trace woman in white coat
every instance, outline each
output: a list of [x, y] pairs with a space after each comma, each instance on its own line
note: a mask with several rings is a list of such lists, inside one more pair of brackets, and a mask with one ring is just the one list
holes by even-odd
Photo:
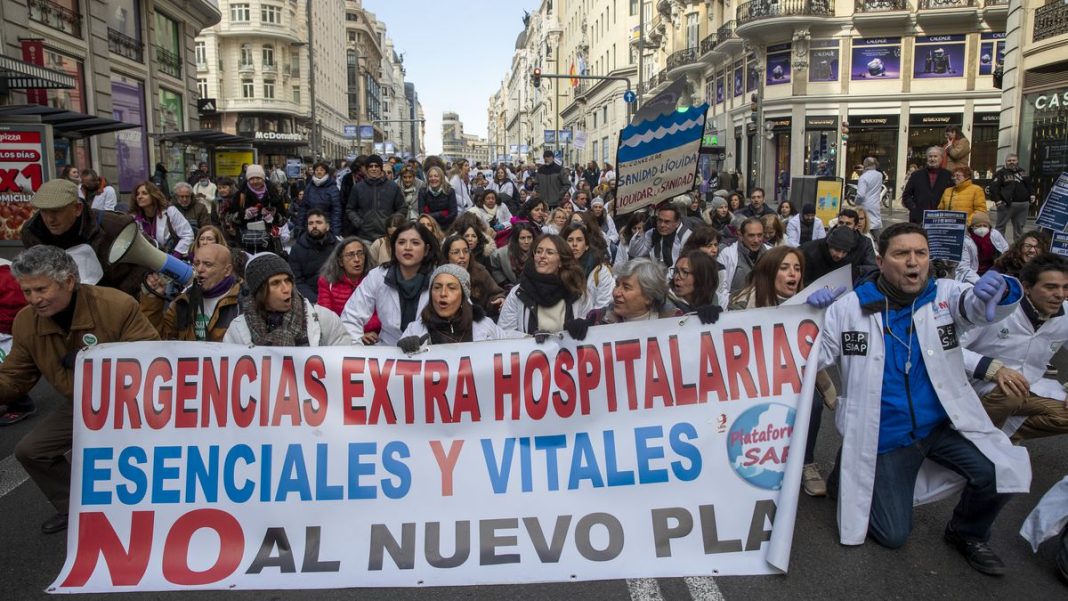
[[154, 242], [162, 250], [182, 258], [187, 256], [193, 242], [194, 232], [189, 223], [177, 208], [170, 205], [160, 190], [153, 183], [146, 181], [137, 185], [134, 190], [134, 202], [130, 209], [131, 214], [146, 238]]
[[945, 538], [965, 556], [972, 567], [987, 574], [1003, 573], [1004, 566], [987, 544], [993, 521], [1011, 493], [1028, 492], [1031, 472], [1027, 449], [1013, 446], [1007, 437], [991, 423], [966, 376], [959, 336], [976, 324], [995, 322], [1011, 314], [1023, 294], [1019, 282], [991, 271], [973, 287], [950, 280], [928, 280], [928, 246], [924, 230], [916, 224], [902, 223], [887, 227], [882, 234], [879, 281], [866, 282], [828, 307], [819, 347], [819, 368], [840, 365], [843, 383], [835, 419], [842, 436], [838, 514], [841, 544], [860, 545], [870, 533], [879, 544], [892, 548], [903, 545], [912, 529], [912, 504], [938, 500], [959, 489], [962, 473], [968, 481]]
[[962, 257], [956, 268], [955, 280], [973, 283], [989, 269], [993, 266], [997, 258], [1009, 249], [1009, 244], [1002, 234], [998, 230], [991, 228], [991, 221], [988, 214], [983, 212], [977, 212], [972, 215], [972, 220], [968, 226], [964, 237]]
[[524, 337], [521, 333], [502, 329], [493, 322], [478, 305], [471, 303], [471, 282], [469, 273], [462, 267], [452, 264], [442, 264], [432, 273], [430, 279], [430, 300], [416, 321], [409, 324], [397, 345], [407, 353], [415, 353], [422, 344], [448, 344]]
[[597, 231], [593, 235], [589, 235], [589, 230], [584, 224], [573, 222], [562, 230], [561, 237], [565, 239], [574, 257], [585, 273], [587, 282], [586, 293], [591, 299], [591, 305], [593, 309], [604, 309], [613, 303], [613, 291], [615, 287], [615, 279], [607, 258], [604, 236]]
[[[438, 241], [428, 229], [417, 222], [407, 222], [396, 229], [391, 237], [392, 257], [389, 262], [370, 271], [361, 282], [347, 302], [341, 316], [344, 325], [354, 340], [366, 344], [382, 343], [391, 346], [396, 344], [405, 328], [416, 319], [428, 301], [429, 277], [438, 257]], [[380, 334], [364, 333], [364, 326], [376, 312], [381, 322]]]
[[470, 187], [469, 176], [471, 168], [467, 160], [461, 159], [454, 164], [450, 174], [449, 184], [456, 195], [458, 211], [462, 213], [473, 207], [473, 200]]
[[531, 256], [524, 265], [518, 285], [511, 290], [502, 308], [498, 323], [501, 328], [531, 334], [544, 332], [555, 333], [564, 330], [565, 324], [576, 318], [583, 318], [593, 307], [590, 297], [586, 290], [586, 278], [581, 266], [576, 262], [566, 242], [557, 235], [543, 234], [535, 239]]

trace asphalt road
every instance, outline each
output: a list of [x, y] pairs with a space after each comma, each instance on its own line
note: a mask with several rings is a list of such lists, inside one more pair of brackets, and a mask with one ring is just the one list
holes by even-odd
[[[916, 509], [914, 531], [906, 547], [892, 552], [870, 543], [855, 548], [838, 545], [834, 500], [801, 497], [789, 573], [783, 576], [624, 580], [554, 584], [416, 589], [348, 589], [344, 590], [145, 593], [94, 595], [90, 598], [145, 600], [159, 599], [230, 600], [296, 599], [319, 600], [377, 599], [390, 601], [406, 599], [443, 601], [496, 599], [586, 601], [609, 599], [693, 601], [790, 599], [1068, 599], [1068, 588], [1055, 578], [1053, 544], [1047, 543], [1035, 555], [1018, 533], [1022, 521], [1044, 492], [1068, 472], [1068, 438], [1062, 436], [1027, 443], [1035, 470], [1031, 493], [1014, 498], [998, 518], [992, 544], [1010, 569], [1005, 578], [990, 578], [974, 572], [942, 539], [942, 532], [952, 510], [952, 500]], [[66, 550], [66, 535], [42, 535], [39, 526], [53, 511], [39, 491], [26, 477], [12, 455], [15, 443], [38, 423], [41, 415], [0, 431], [0, 515], [5, 525], [0, 530], [0, 575], [5, 599], [22, 600], [46, 598], [45, 590], [62, 567]], [[840, 443], [831, 412], [825, 412], [816, 457], [827, 470]], [[42, 415], [57, 406], [62, 399], [44, 382], [32, 392]], [[1054, 359], [1063, 380], [1068, 378], [1068, 359], [1063, 352]]]

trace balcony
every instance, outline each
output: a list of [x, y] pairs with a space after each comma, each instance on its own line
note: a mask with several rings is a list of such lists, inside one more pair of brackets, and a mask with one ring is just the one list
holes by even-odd
[[984, 0], [981, 11], [982, 17], [991, 27], [995, 31], [1003, 31], [1007, 22], [1008, 8], [1008, 0]]
[[977, 0], [918, 0], [918, 11], [916, 15], [917, 23], [926, 26], [942, 26], [968, 23], [973, 26], [979, 17], [979, 12]]
[[78, 38], [82, 38], [82, 24], [83, 18], [81, 14], [64, 6], [48, 0], [28, 0], [29, 20], [43, 24], [51, 28]]
[[736, 31], [736, 20], [729, 20], [716, 30], [716, 44], [713, 51], [723, 56], [729, 57], [734, 53], [740, 50], [742, 42]]
[[1068, 5], [1061, 3], [1053, 3], [1036, 9], [1034, 19], [1033, 42], [1037, 42], [1068, 33]]
[[677, 51], [668, 56], [666, 63], [666, 71], [673, 71], [672, 76], [674, 77], [693, 69], [702, 69], [702, 65], [698, 61], [701, 54], [698, 46]]
[[700, 55], [705, 55], [711, 52], [716, 48], [718, 41], [718, 37], [716, 32], [712, 32], [701, 41], [699, 47]]
[[270, 99], [264, 98], [231, 98], [226, 100], [220, 99], [218, 108], [220, 112], [232, 111], [274, 113], [287, 113], [307, 117], [307, 108], [302, 108], [300, 104], [287, 99], [277, 98]]
[[752, 0], [738, 5], [737, 12], [737, 27], [739, 35], [748, 36], [769, 33], [786, 22], [794, 25], [817, 22], [828, 17], [834, 17], [833, 0]]
[[109, 51], [113, 54], [121, 56], [140, 63], [144, 63], [144, 45], [138, 40], [124, 34], [114, 29], [108, 28], [108, 41]]
[[278, 70], [277, 64], [273, 63], [264, 63], [262, 66], [262, 72], [265, 74], [277, 74]]
[[908, 24], [912, 10], [908, 0], [855, 0], [853, 18], [854, 24], [858, 29], [869, 28], [886, 28], [895, 29], [899, 27], [904, 27]]
[[160, 46], [155, 46], [156, 58], [159, 71], [164, 74], [168, 75], [177, 79], [181, 79], [182, 75], [182, 60], [178, 55]]
[[243, 38], [254, 37], [265, 37], [278, 39], [297, 44], [304, 44], [308, 41], [300, 37], [287, 25], [264, 23], [256, 21], [248, 22], [231, 22], [215, 34], [220, 37], [239, 37]]

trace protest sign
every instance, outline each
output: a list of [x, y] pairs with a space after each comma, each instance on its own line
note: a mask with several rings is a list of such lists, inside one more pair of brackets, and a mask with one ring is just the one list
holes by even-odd
[[931, 259], [938, 259], [957, 262], [961, 260], [967, 221], [967, 213], [959, 211], [928, 210], [923, 213], [923, 228], [927, 233]]
[[1068, 257], [1068, 232], [1053, 232], [1051, 244], [1051, 252], [1058, 255]]
[[805, 369], [822, 327], [822, 312], [803, 306], [726, 313], [711, 327], [689, 317], [594, 327], [582, 343], [560, 337], [443, 345], [409, 356], [392, 347], [254, 348], [206, 343], [144, 343], [101, 345], [81, 352], [76, 369], [72, 492], [67, 561], [50, 593], [133, 590], [313, 588], [462, 585], [723, 574], [770, 574], [787, 570], [803, 455], [808, 424], [815, 369]]
[[1068, 172], [1063, 172], [1057, 179], [1046, 197], [1036, 218], [1036, 226], [1049, 229], [1057, 232], [1065, 230], [1068, 225]]

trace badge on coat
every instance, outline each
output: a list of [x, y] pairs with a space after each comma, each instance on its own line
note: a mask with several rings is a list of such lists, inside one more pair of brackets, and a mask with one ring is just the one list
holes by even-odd
[[850, 356], [866, 356], [868, 352], [868, 338], [869, 334], [867, 332], [853, 331], [846, 331], [841, 333], [841, 343], [843, 355]]
[[937, 327], [938, 335], [942, 345], [943, 350], [950, 350], [959, 346], [954, 324], [950, 324]]
[[93, 333], [87, 333], [83, 335], [82, 341], [85, 346], [94, 346], [98, 344], [98, 339]]

